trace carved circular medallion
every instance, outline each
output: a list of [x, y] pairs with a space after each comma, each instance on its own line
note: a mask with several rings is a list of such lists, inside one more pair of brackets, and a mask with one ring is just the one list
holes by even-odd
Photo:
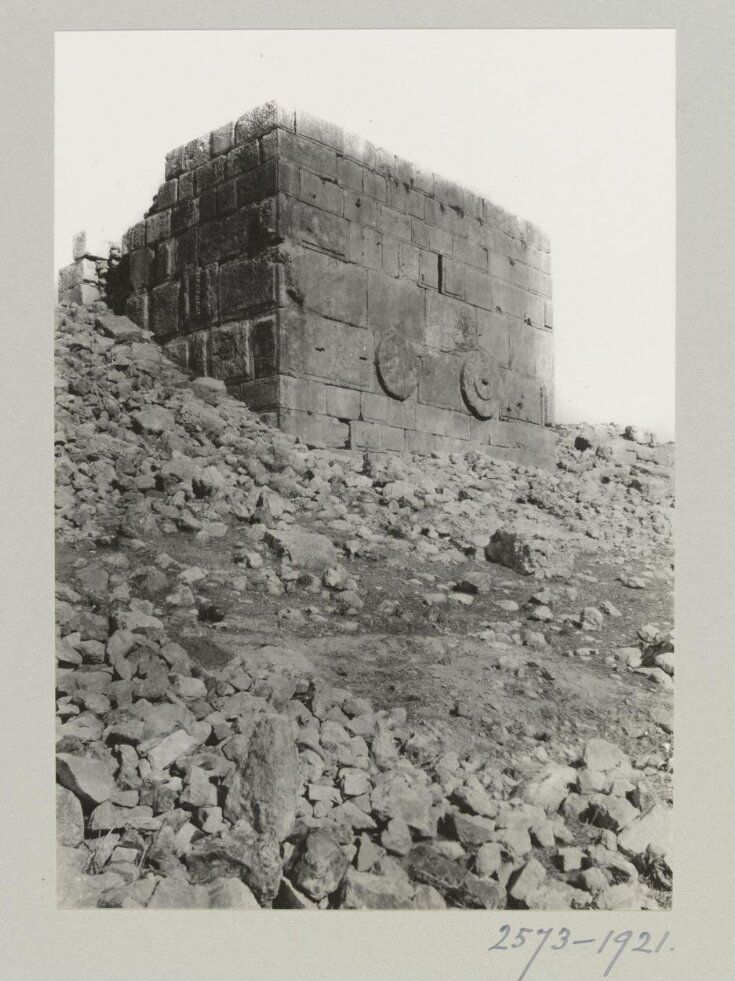
[[402, 335], [394, 333], [384, 337], [380, 342], [376, 352], [376, 364], [380, 380], [387, 393], [398, 400], [405, 400], [415, 391], [418, 381], [418, 358], [410, 342]]
[[487, 354], [481, 351], [477, 351], [468, 355], [463, 364], [461, 372], [461, 383], [462, 393], [467, 404], [474, 413], [481, 418], [490, 418], [498, 414], [502, 399], [502, 376], [498, 367]]

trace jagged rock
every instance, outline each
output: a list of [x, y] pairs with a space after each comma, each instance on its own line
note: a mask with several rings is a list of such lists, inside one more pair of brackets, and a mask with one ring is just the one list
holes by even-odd
[[232, 822], [246, 816], [258, 832], [273, 834], [278, 840], [282, 840], [291, 832], [296, 816], [296, 801], [301, 784], [298, 755], [290, 724], [283, 716], [270, 715], [258, 722], [249, 741], [247, 755], [244, 761], [240, 761], [229, 780], [224, 810], [225, 817]]
[[72, 791], [63, 786], [57, 785], [56, 790], [56, 830], [57, 840], [60, 845], [75, 847], [81, 844], [84, 839], [84, 817], [80, 800]]
[[230, 877], [221, 877], [208, 882], [207, 889], [210, 908], [233, 909], [242, 909], [253, 910], [261, 908], [250, 888], [241, 880]]
[[407, 888], [401, 883], [382, 876], [349, 868], [343, 880], [339, 895], [338, 904], [341, 909], [413, 909], [413, 889]]
[[83, 802], [94, 804], [98, 804], [108, 800], [114, 790], [114, 779], [110, 771], [101, 761], [85, 756], [75, 756], [63, 753], [56, 756], [56, 776], [60, 784], [71, 791]]
[[380, 820], [387, 821], [393, 818], [399, 818], [421, 835], [432, 838], [436, 833], [436, 821], [432, 809], [433, 800], [429, 787], [419, 785], [418, 780], [409, 778], [407, 774], [399, 769], [382, 773], [377, 779], [370, 798], [373, 811]]
[[671, 809], [664, 804], [656, 803], [647, 813], [636, 816], [618, 836], [618, 847], [624, 854], [636, 858], [642, 855], [648, 847], [652, 847], [665, 856], [670, 855], [672, 847], [672, 820]]
[[259, 903], [264, 904], [272, 902], [279, 890], [283, 863], [278, 842], [272, 835], [256, 833], [246, 820], [240, 820], [233, 825], [231, 829], [218, 836], [209, 836], [196, 841], [186, 859], [192, 882], [208, 884], [217, 879], [232, 877], [241, 879], [252, 891]]
[[295, 568], [321, 573], [335, 564], [337, 560], [337, 551], [331, 540], [324, 535], [307, 532], [297, 527], [287, 529], [271, 529], [266, 533], [265, 540], [278, 555], [285, 556]]
[[325, 830], [315, 830], [304, 836], [298, 843], [289, 864], [289, 875], [295, 886], [314, 900], [319, 900], [332, 893], [337, 889], [349, 865], [347, 856], [334, 835]]

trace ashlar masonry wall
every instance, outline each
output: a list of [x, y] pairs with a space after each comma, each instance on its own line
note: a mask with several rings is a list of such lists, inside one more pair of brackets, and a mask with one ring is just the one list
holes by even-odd
[[549, 242], [539, 229], [510, 215], [467, 190], [370, 145], [323, 120], [270, 103], [167, 154], [165, 178], [146, 217], [127, 232], [122, 240], [130, 287], [125, 312], [139, 324], [152, 330], [173, 359], [194, 373], [223, 379], [231, 392], [275, 424], [317, 446], [422, 452], [482, 449], [496, 456], [544, 463], [553, 455], [553, 332]]

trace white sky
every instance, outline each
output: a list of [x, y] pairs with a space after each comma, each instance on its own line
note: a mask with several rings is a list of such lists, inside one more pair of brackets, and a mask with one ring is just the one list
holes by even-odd
[[559, 30], [349, 31], [73, 32], [56, 34], [56, 266], [71, 262], [71, 235], [85, 228], [91, 240], [115, 239], [141, 216], [163, 178], [165, 152], [273, 98], [320, 115], [402, 156], [459, 182], [545, 229], [551, 237], [556, 347], [556, 409], [558, 421], [633, 423], [672, 439], [674, 427], [675, 113], [673, 30]]

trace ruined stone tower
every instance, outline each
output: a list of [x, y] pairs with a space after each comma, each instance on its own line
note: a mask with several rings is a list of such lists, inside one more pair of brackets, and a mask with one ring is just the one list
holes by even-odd
[[453, 183], [376, 148], [322, 120], [269, 103], [167, 154], [164, 182], [145, 218], [124, 234], [123, 250], [130, 290], [125, 310], [132, 319], [153, 331], [173, 360], [197, 374], [223, 379], [230, 391], [276, 425], [316, 446], [423, 452], [480, 449], [499, 457], [545, 463], [553, 457], [553, 340], [549, 242], [541, 231]]

